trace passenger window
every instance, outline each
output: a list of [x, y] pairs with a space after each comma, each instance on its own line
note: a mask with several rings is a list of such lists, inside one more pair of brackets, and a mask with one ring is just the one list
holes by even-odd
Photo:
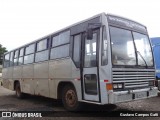
[[33, 63], [34, 61], [34, 56], [35, 44], [32, 44], [28, 45], [25, 49], [24, 63], [25, 64]]
[[19, 57], [18, 61], [18, 65], [22, 65], [23, 63], [23, 57]]
[[29, 54], [31, 55], [26, 55], [24, 58], [24, 64], [27, 64], [35, 62], [34, 61], [34, 54]]
[[19, 54], [19, 56], [23, 56], [24, 54], [24, 48], [21, 48]]
[[76, 67], [80, 67], [80, 56], [81, 42], [81, 34], [77, 34], [79, 35], [75, 35], [73, 38], [73, 59], [75, 63]]
[[14, 54], [14, 58], [17, 58], [18, 56], [18, 50], [16, 50]]
[[14, 66], [17, 66], [18, 60], [18, 51], [20, 50], [16, 50], [14, 53]]
[[9, 67], [10, 61], [9, 59], [10, 55], [9, 53], [5, 55], [4, 58], [4, 65], [3, 63], [4, 67], [4, 68]]
[[46, 38], [45, 40], [39, 41], [37, 44], [37, 52], [40, 51], [44, 50], [48, 48], [48, 40]]
[[19, 52], [18, 65], [22, 65], [23, 63], [23, 58], [24, 52], [24, 48], [21, 48], [19, 51]]
[[69, 48], [70, 36], [70, 32], [69, 30], [64, 32], [63, 32], [58, 35], [53, 37], [52, 40], [52, 45], [53, 49], [52, 47], [50, 54], [50, 59], [55, 59], [59, 58], [68, 57], [69, 55]]
[[30, 44], [32, 45], [28, 45], [25, 50], [25, 55], [27, 55], [33, 53], [34, 53], [35, 48], [35, 44]]
[[52, 40], [52, 47], [53, 47], [65, 44], [69, 43], [70, 39], [70, 31], [66, 31], [64, 32], [63, 32], [58, 35], [53, 37]]
[[66, 45], [65, 45], [57, 47], [51, 49], [51, 57], [50, 55], [51, 59], [53, 59], [60, 58], [69, 56], [69, 44], [68, 44]]
[[36, 53], [35, 58], [35, 62], [38, 62], [48, 60], [49, 54], [49, 50], [44, 50], [46, 51], [43, 51]]
[[13, 52], [11, 52], [10, 55], [10, 66], [13, 66], [14, 62], [13, 61]]
[[37, 44], [37, 53], [35, 55], [35, 62], [38, 62], [48, 60], [49, 56], [49, 50], [47, 50], [49, 46], [49, 40], [47, 39], [46, 39], [39, 41]]

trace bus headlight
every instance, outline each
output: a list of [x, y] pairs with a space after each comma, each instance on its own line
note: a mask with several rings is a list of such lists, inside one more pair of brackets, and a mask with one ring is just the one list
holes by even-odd
[[116, 89], [118, 88], [118, 85], [117, 84], [113, 84], [113, 88]]
[[123, 85], [122, 84], [118, 84], [118, 88], [123, 88]]
[[118, 84], [113, 84], [113, 88], [116, 89], [122, 89], [123, 87], [123, 83], [116, 83]]

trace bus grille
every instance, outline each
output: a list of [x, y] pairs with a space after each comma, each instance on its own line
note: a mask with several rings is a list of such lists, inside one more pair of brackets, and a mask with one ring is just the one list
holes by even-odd
[[151, 81], [155, 80], [155, 70], [153, 69], [132, 69], [122, 68], [124, 69], [120, 68], [113, 68], [112, 71], [113, 83], [123, 83], [124, 87], [124, 89], [134, 89], [138, 88], [147, 87], [149, 86], [149, 81]]

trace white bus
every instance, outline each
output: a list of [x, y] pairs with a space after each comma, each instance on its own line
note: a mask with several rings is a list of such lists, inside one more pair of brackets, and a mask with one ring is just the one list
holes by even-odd
[[152, 50], [146, 27], [138, 22], [114, 15], [102, 13], [58, 31], [25, 45], [4, 54], [3, 73], [3, 86], [11, 90], [15, 90], [18, 98], [22, 98], [25, 93], [43, 96], [55, 99], [62, 99], [65, 108], [70, 111], [79, 110], [82, 102], [97, 104], [101, 105], [110, 104], [148, 98], [156, 96], [158, 91], [154, 84], [155, 80], [155, 70]]

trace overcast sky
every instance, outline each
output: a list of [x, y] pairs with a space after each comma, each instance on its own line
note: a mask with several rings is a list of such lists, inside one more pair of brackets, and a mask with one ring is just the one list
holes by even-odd
[[0, 0], [0, 43], [9, 50], [13, 49], [20, 46], [30, 42], [46, 35], [75, 23], [92, 16], [103, 12], [110, 13], [126, 17], [134, 20], [143, 24], [147, 26], [150, 37], [156, 37], [160, 36], [160, 14], [159, 16], [160, 8], [160, 0]]

